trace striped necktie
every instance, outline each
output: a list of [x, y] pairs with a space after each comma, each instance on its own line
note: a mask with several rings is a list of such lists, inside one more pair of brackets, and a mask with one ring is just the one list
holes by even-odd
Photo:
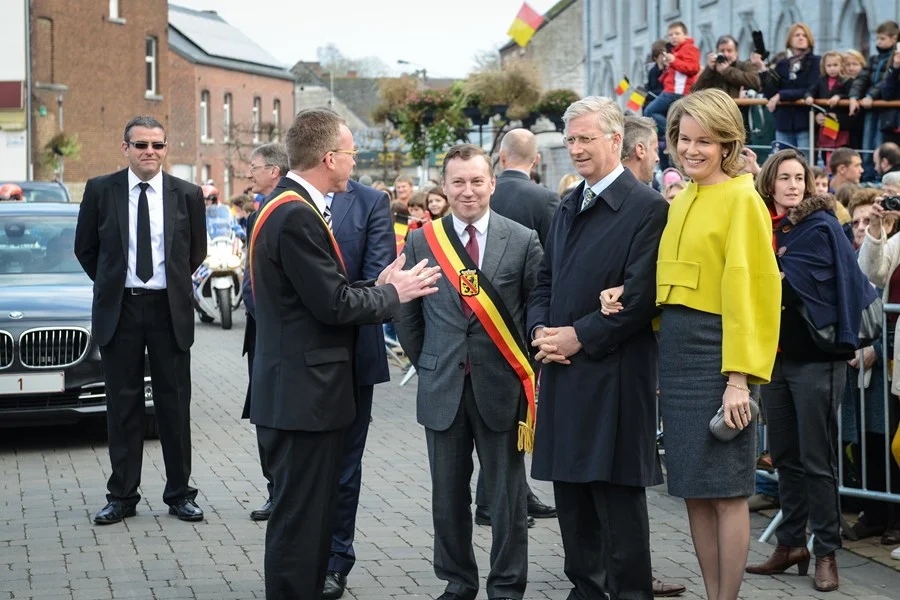
[[332, 229], [332, 215], [330, 207], [326, 203], [323, 213], [323, 217], [325, 222], [330, 229]]
[[591, 188], [587, 187], [585, 191], [583, 201], [581, 207], [581, 211], [585, 210], [589, 206], [590, 206], [596, 196], [595, 192]]

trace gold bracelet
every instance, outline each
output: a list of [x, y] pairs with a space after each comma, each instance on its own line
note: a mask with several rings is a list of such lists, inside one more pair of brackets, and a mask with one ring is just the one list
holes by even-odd
[[726, 386], [729, 386], [745, 392], [750, 392], [750, 388], [737, 384], [729, 382], [731, 381], [726, 381]]

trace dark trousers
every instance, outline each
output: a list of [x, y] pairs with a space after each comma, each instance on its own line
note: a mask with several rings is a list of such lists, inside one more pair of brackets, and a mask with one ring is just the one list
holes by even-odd
[[473, 526], [471, 507], [471, 478], [473, 470], [472, 449], [477, 451], [481, 467], [485, 474], [485, 486], [492, 517], [492, 541], [487, 589], [488, 597], [522, 599], [525, 590], [527, 577], [527, 518], [524, 457], [517, 449], [517, 428], [497, 433], [489, 429], [478, 411], [470, 378], [466, 377], [458, 413], [450, 427], [442, 432], [425, 428], [432, 482], [432, 512], [435, 536], [434, 567], [437, 578], [448, 582], [446, 591], [468, 599], [474, 599], [479, 588], [478, 572], [472, 544]]
[[331, 542], [331, 550], [327, 571], [336, 571], [348, 576], [355, 563], [356, 556], [353, 546], [362, 475], [362, 462], [372, 408], [374, 385], [357, 386], [356, 417], [346, 432], [341, 470], [338, 489], [333, 532]]
[[134, 296], [125, 293], [117, 328], [111, 342], [100, 349], [106, 384], [108, 441], [112, 472], [108, 482], [108, 501], [118, 500], [133, 506], [141, 499], [137, 491], [141, 478], [144, 423], [144, 384], [145, 348], [149, 361], [153, 391], [153, 399], [166, 473], [166, 483], [163, 498], [167, 504], [175, 504], [184, 499], [194, 499], [198, 491], [188, 485], [191, 472], [190, 407], [191, 394], [190, 352], [179, 348], [176, 343], [168, 301], [166, 294]]
[[576, 483], [554, 482], [555, 499], [565, 555], [564, 572], [576, 588], [569, 595], [569, 600], [596, 600], [608, 598], [612, 600], [649, 600], [653, 598], [648, 516], [645, 489], [641, 487], [623, 486], [605, 482]]
[[841, 547], [837, 463], [838, 434], [837, 415], [844, 392], [847, 366], [845, 361], [815, 363], [790, 360], [778, 356], [775, 362], [771, 382], [762, 388], [771, 455], [779, 476], [779, 497], [784, 520], [776, 531], [778, 543], [792, 547], [806, 546], [807, 540], [807, 523], [815, 536], [814, 549], [815, 556], [824, 556]]
[[[484, 471], [481, 469], [477, 478], [476, 487], [476, 495], [475, 504], [479, 507], [488, 507], [488, 500], [484, 480]], [[525, 487], [526, 485], [526, 497], [532, 495], [533, 493], [526, 479]]]
[[273, 477], [274, 490], [272, 511], [266, 529], [264, 566], [267, 600], [319, 600], [322, 596], [331, 537], [335, 501], [344, 441], [344, 430], [321, 432], [286, 431], [257, 426], [257, 435]]
[[[255, 353], [255, 343], [256, 327], [254, 317], [248, 312], [246, 318], [244, 351], [247, 357], [248, 371], [248, 386], [246, 395], [244, 408], [241, 417], [243, 419], [249, 419], [251, 402], [253, 364]], [[272, 478], [261, 442], [257, 438], [258, 454], [260, 459], [261, 471], [267, 483], [268, 500], [271, 501], [273, 492]]]

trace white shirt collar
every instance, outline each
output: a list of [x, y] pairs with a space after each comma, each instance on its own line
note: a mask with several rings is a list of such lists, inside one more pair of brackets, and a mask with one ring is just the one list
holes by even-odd
[[[162, 195], [163, 179], [162, 169], [154, 177], [147, 181], [153, 191], [161, 196]], [[142, 181], [133, 171], [129, 166], [128, 173], [128, 187], [129, 191], [133, 189]]]
[[[478, 234], [482, 235], [486, 234], [487, 228], [488, 228], [489, 218], [491, 212], [489, 209], [482, 217], [472, 224], [475, 228]], [[457, 235], [461, 237], [469, 224], [461, 220], [451, 213], [454, 227]]]
[[326, 203], [324, 195], [310, 183], [293, 171], [289, 171], [285, 176], [297, 182], [307, 191], [316, 207], [322, 215], [324, 214]]
[[587, 187], [590, 187], [598, 198], [601, 193], [611, 185], [624, 171], [624, 167], [620, 162], [610, 173], [592, 186], [587, 186], [586, 185], [585, 192], [586, 192]]

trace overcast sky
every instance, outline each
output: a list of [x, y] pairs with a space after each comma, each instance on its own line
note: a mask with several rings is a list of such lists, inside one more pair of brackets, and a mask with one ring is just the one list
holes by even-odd
[[[291, 66], [298, 60], [316, 60], [316, 49], [329, 43], [335, 44], [344, 55], [353, 58], [377, 56], [399, 73], [404, 69], [426, 68], [430, 77], [464, 77], [473, 69], [473, 57], [477, 51], [496, 48], [508, 41], [507, 31], [522, 4], [522, 0], [454, 0], [439, 2], [416, 0], [337, 0], [319, 3], [284, 0], [172, 0], [172, 4], [200, 10], [213, 9], [287, 66]], [[557, 0], [529, 0], [529, 5], [541, 15], [555, 4]], [[412, 67], [397, 66], [398, 58], [419, 63]]]

